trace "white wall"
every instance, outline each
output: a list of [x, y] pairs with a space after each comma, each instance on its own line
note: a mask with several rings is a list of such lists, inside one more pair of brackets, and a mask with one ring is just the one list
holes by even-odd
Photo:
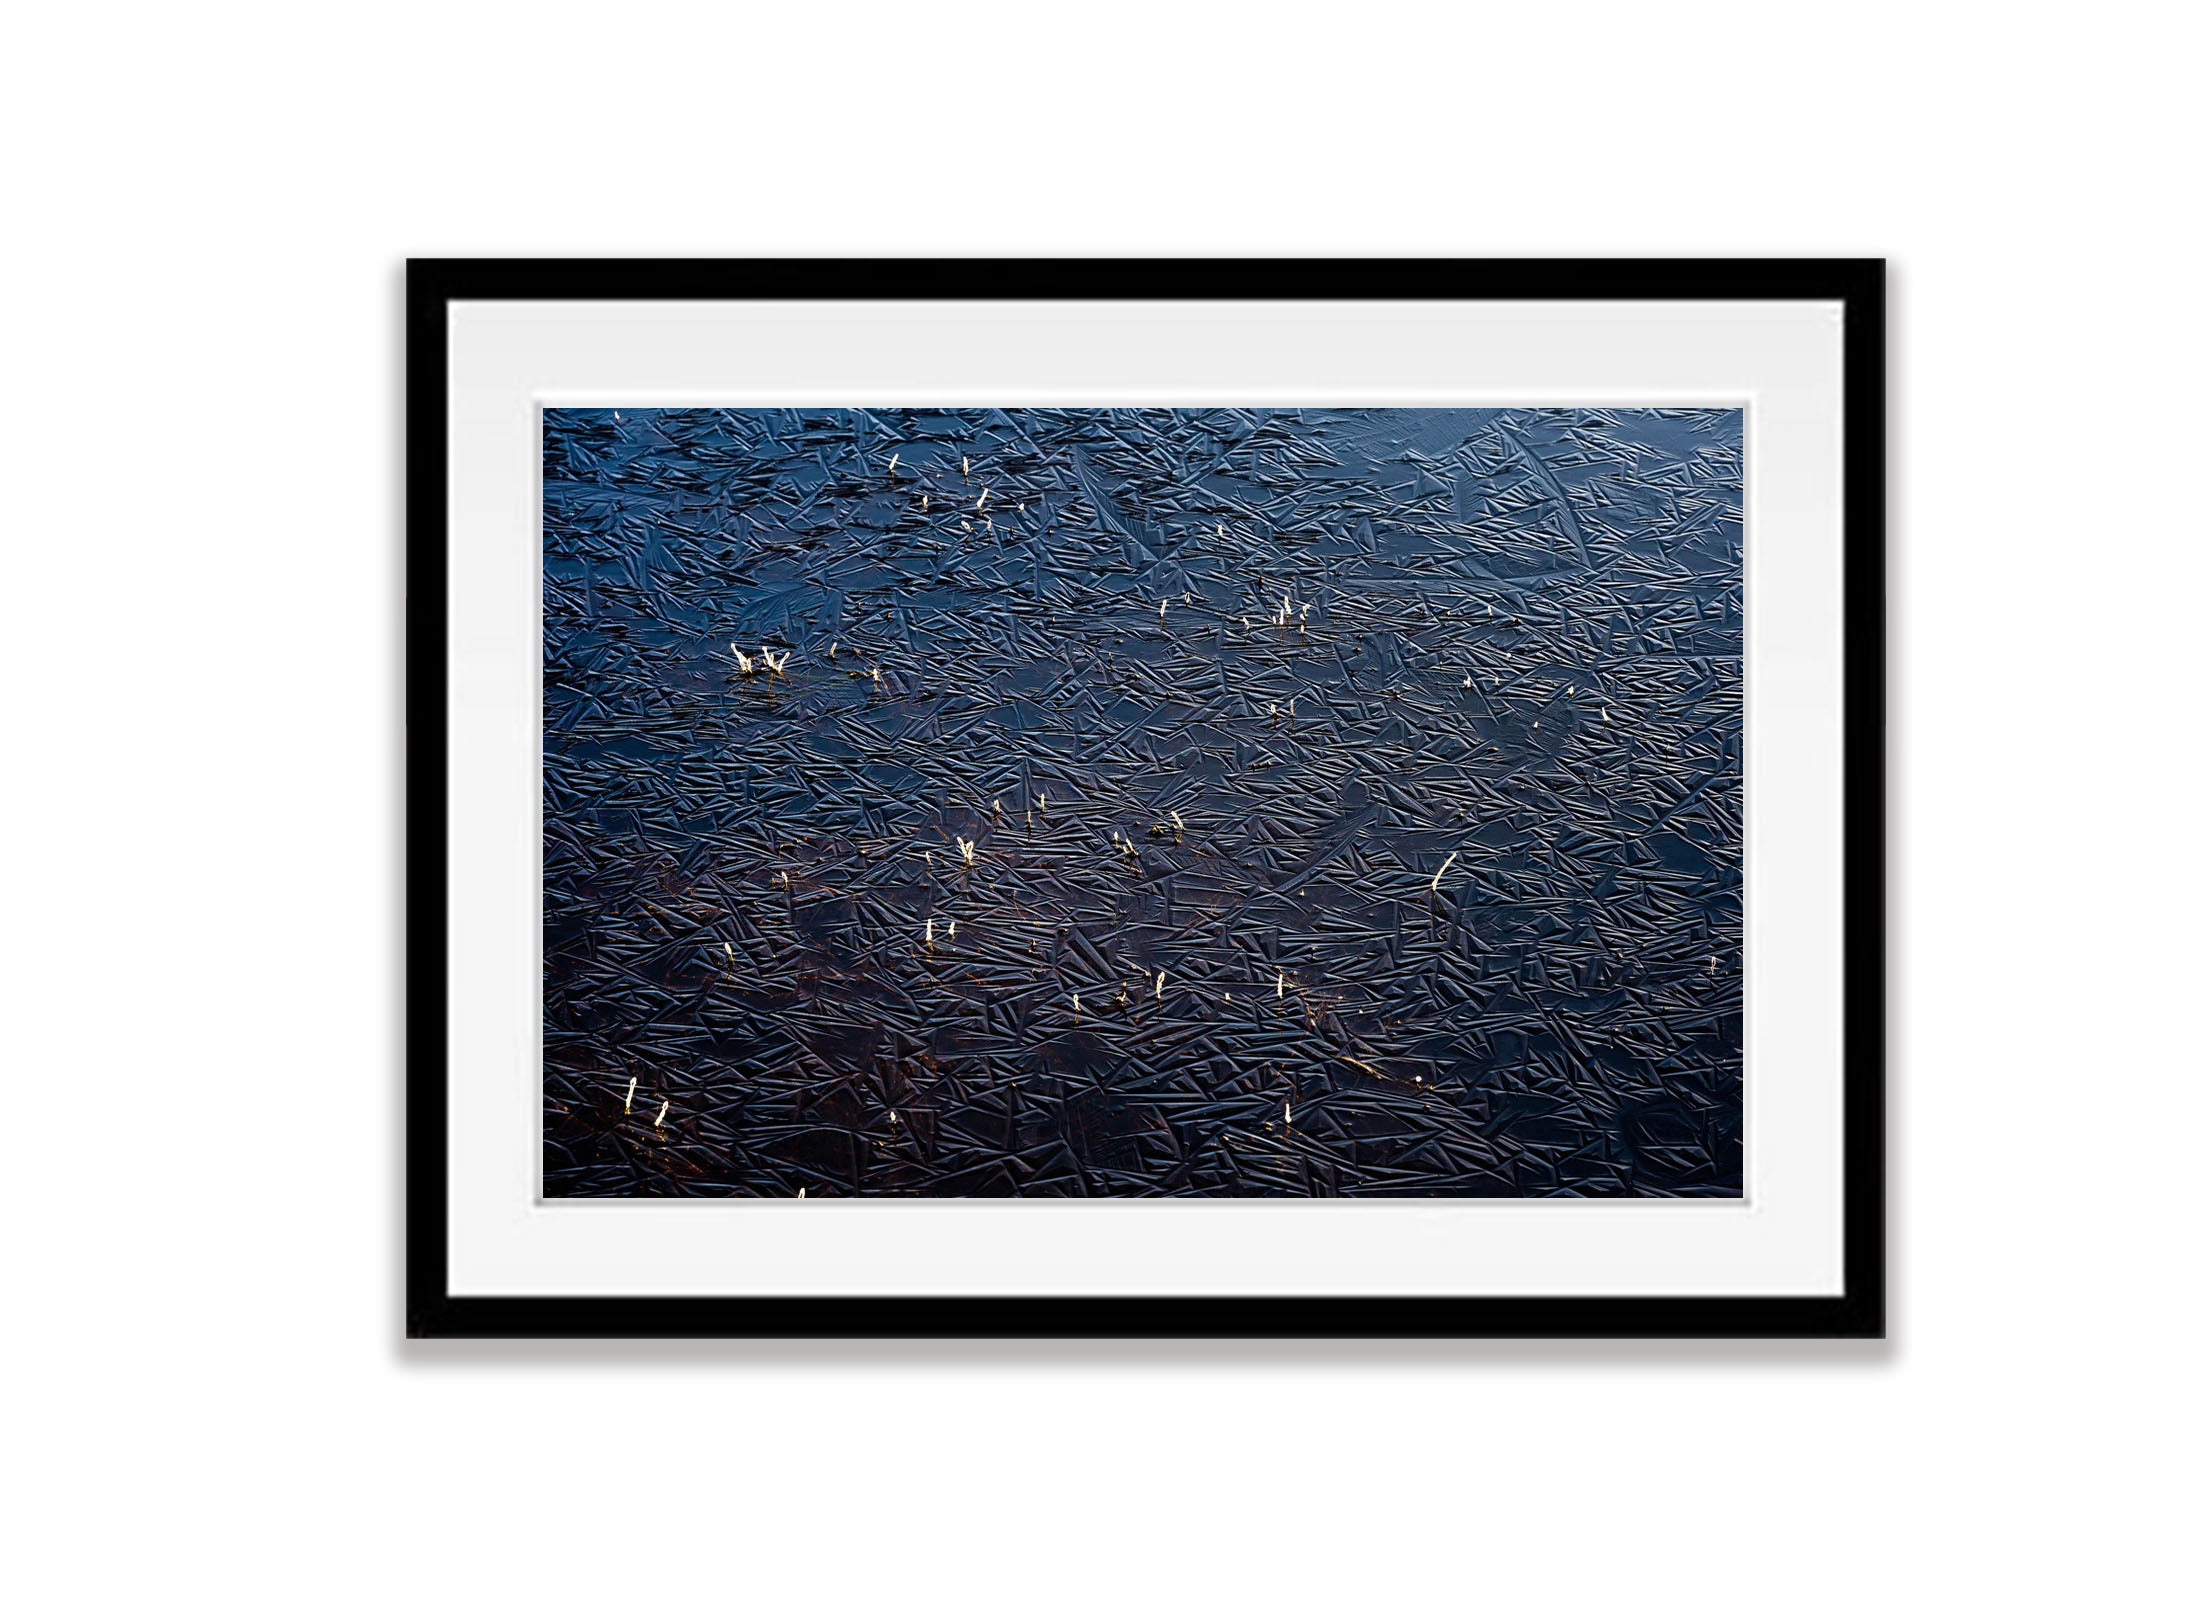
[[[2191, 1580], [2169, 1525], [2190, 1515], [2193, 1040], [2171, 1017], [2191, 986], [2192, 299], [2190, 260], [2170, 253], [2193, 206], [2188, 26], [2171, 6], [1936, 7], [1122, 7], [22, 7], [0, 64], [5, 730], [8, 1295], [5, 1556], [17, 1593], [884, 1592], [1324, 1592], [2158, 1594]], [[406, 253], [1885, 253], [1895, 259], [1897, 741], [1896, 1338], [1879, 1348], [403, 1349], [395, 1337], [397, 306]]]

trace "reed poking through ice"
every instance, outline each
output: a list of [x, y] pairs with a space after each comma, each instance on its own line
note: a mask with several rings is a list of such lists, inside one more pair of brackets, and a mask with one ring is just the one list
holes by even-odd
[[1454, 851], [1447, 858], [1432, 878], [1431, 889], [1432, 894], [1437, 890], [1442, 878], [1449, 868], [1457, 859], [1459, 852]]

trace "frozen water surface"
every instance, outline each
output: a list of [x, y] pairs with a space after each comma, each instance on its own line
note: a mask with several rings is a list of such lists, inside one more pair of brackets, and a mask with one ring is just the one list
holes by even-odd
[[545, 1191], [551, 1196], [1728, 1196], [1741, 1187], [1741, 412], [1730, 410], [548, 410], [544, 446]]

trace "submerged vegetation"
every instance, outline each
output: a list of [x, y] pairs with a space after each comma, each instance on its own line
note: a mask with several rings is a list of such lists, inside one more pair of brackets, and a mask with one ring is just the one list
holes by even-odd
[[797, 411], [553, 409], [545, 413], [545, 1192], [551, 1196], [1738, 1195], [1741, 1171], [1741, 418], [1726, 410], [1139, 410]]

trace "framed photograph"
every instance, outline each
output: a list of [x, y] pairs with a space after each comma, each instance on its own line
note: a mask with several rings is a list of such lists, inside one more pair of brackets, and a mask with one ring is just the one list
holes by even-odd
[[408, 1329], [414, 1336], [1880, 1336], [1883, 1331], [1883, 265], [1880, 261], [430, 261], [408, 268]]

